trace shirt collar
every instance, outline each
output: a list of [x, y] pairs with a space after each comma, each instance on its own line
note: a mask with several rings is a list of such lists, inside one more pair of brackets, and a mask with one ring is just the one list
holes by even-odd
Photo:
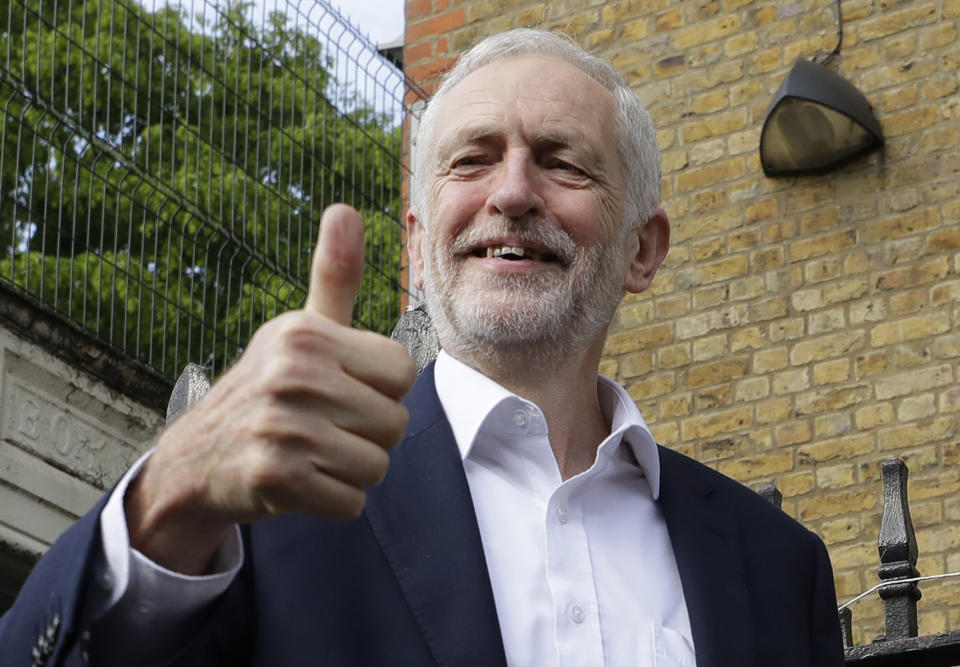
[[[441, 350], [437, 358], [434, 372], [437, 394], [449, 422], [462, 458], [467, 459], [482, 424], [489, 414], [504, 401], [517, 400], [531, 404], [488, 377]], [[598, 394], [601, 410], [611, 426], [611, 436], [627, 444], [645, 476], [654, 500], [659, 497], [660, 475], [659, 455], [656, 444], [640, 412], [626, 390], [609, 378], [598, 374]]]

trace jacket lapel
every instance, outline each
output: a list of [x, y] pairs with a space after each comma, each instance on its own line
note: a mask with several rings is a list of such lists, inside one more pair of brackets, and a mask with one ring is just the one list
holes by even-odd
[[423, 372], [406, 400], [411, 419], [405, 438], [392, 454], [389, 471], [383, 483], [369, 492], [365, 512], [382, 549], [439, 665], [505, 665], [506, 661], [493, 596], [474, 510], [459, 452], [436, 393], [432, 365]]
[[735, 519], [718, 506], [711, 481], [699, 470], [698, 466], [681, 455], [660, 447], [662, 484], [659, 503], [664, 514], [678, 566], [691, 624], [698, 667], [748, 667], [754, 664], [754, 639], [744, 570], [739, 547], [739, 537]]

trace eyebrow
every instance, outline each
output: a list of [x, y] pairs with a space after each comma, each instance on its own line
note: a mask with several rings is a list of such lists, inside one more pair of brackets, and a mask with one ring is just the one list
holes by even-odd
[[[443, 162], [460, 147], [490, 143], [502, 139], [504, 135], [503, 130], [485, 125], [464, 126], [450, 134], [441, 138], [437, 145], [436, 155], [438, 162]], [[569, 148], [575, 151], [592, 165], [599, 165], [602, 161], [600, 153], [588, 144], [580, 134], [560, 131], [553, 129], [546, 129], [539, 133], [534, 142], [534, 148]]]

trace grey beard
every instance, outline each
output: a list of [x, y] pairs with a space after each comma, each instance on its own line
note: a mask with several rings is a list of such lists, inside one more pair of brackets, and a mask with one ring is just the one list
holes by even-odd
[[[435, 266], [431, 252], [425, 253], [424, 278], [427, 304], [442, 346], [455, 356], [473, 360], [478, 367], [487, 364], [506, 370], [520, 361], [546, 368], [570, 362], [575, 354], [588, 348], [607, 328], [623, 295], [622, 278], [617, 271], [622, 239], [608, 247], [593, 248], [578, 257], [571, 239], [557, 255], [569, 261], [568, 270], [579, 274], [574, 281], [559, 283], [556, 275], [490, 277], [509, 299], [513, 291], [523, 298], [541, 294], [544, 298], [530, 308], [504, 308], [486, 302], [466, 303], [465, 295], [456, 291], [463, 286], [441, 266]], [[454, 247], [464, 247], [467, 243], [458, 241]], [[550, 234], [564, 234], [552, 229]]]

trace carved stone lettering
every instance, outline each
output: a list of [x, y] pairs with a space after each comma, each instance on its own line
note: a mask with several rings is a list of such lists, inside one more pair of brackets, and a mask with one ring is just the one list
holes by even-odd
[[136, 458], [159, 426], [159, 416], [138, 417], [119, 412], [98, 396], [62, 379], [55, 380], [50, 372], [24, 359], [8, 354], [0, 394], [2, 402], [1, 437], [58, 467], [78, 476], [101, 488], [105, 488], [117, 480]]

